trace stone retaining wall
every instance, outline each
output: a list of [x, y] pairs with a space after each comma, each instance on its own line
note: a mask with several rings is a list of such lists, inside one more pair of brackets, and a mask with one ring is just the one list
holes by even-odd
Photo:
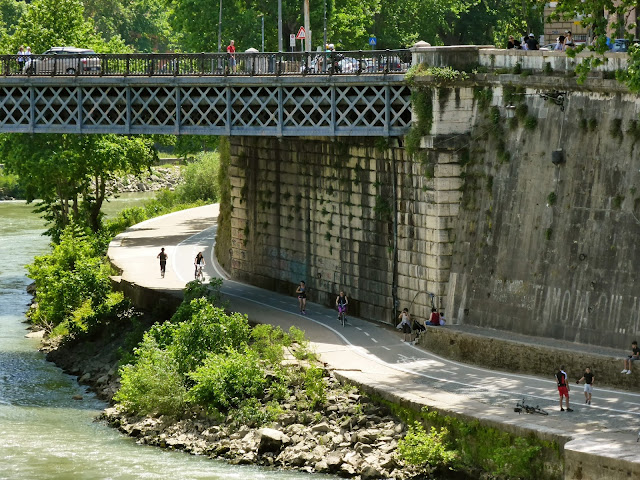
[[546, 375], [551, 381], [559, 365], [564, 365], [571, 384], [576, 392], [581, 392], [583, 387], [575, 385], [575, 381], [581, 377], [586, 366], [590, 366], [596, 378], [596, 386], [607, 386], [639, 392], [640, 367], [635, 369], [631, 375], [619, 374], [623, 367], [623, 351], [619, 357], [614, 357], [556, 348], [548, 346], [517, 342], [463, 332], [443, 327], [428, 328], [418, 341], [421, 346], [434, 353], [449, 359], [481, 366], [496, 370], [535, 375]]

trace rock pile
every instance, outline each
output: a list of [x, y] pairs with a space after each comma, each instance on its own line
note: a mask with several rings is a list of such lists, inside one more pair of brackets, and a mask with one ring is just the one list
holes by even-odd
[[136, 176], [132, 175], [128, 175], [115, 179], [109, 189], [113, 192], [118, 192], [122, 193], [129, 192], [136, 192], [155, 191], [163, 189], [173, 190], [182, 181], [180, 166], [173, 166], [169, 167], [152, 167], [150, 172]]
[[123, 432], [138, 439], [139, 443], [186, 451], [190, 453], [224, 458], [233, 463], [262, 465], [301, 470], [307, 472], [332, 473], [342, 476], [369, 479], [391, 478], [400, 479], [413, 477], [417, 472], [412, 468], [404, 466], [395, 453], [398, 442], [404, 435], [405, 426], [382, 407], [375, 404], [356, 389], [345, 390], [332, 375], [329, 379], [330, 390], [323, 408], [316, 411], [296, 411], [297, 396], [293, 395], [281, 405], [283, 410], [276, 421], [267, 427], [252, 427], [240, 424], [234, 418], [214, 419], [201, 412], [182, 419], [164, 416], [154, 417], [137, 417], [128, 415], [117, 408], [108, 408], [101, 417]]

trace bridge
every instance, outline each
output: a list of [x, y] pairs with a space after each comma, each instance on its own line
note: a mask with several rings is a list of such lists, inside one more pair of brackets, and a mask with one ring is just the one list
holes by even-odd
[[411, 63], [411, 53], [407, 50], [392, 51], [305, 53], [163, 54], [103, 55], [99, 54], [8, 56], [0, 56], [0, 131], [7, 133], [47, 133], [180, 134], [241, 136], [396, 136], [406, 134], [411, 122], [410, 91], [403, 78]]

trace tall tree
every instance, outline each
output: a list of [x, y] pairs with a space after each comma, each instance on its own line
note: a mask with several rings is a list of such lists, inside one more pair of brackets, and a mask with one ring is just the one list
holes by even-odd
[[108, 184], [117, 175], [125, 173], [139, 173], [150, 166], [157, 158], [151, 139], [113, 135], [11, 134], [2, 136], [0, 143], [0, 154], [4, 160], [7, 171], [17, 174], [20, 178], [25, 190], [27, 202], [38, 200], [38, 210], [51, 225], [49, 232], [55, 239], [61, 230], [72, 222], [86, 224], [94, 231], [99, 231], [101, 215], [101, 208], [109, 193]]

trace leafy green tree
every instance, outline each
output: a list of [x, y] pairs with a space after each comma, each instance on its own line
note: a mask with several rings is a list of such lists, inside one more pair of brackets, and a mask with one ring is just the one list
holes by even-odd
[[11, 0], [0, 0], [0, 23], [5, 27], [7, 35], [12, 35], [15, 31], [16, 27], [20, 21], [22, 16], [26, 11], [27, 7], [25, 1]]
[[36, 284], [36, 308], [31, 310], [29, 314], [31, 321], [50, 330], [70, 318], [74, 311], [86, 303], [89, 308], [94, 308], [104, 302], [110, 291], [110, 268], [101, 255], [101, 246], [97, 239], [76, 225], [71, 225], [62, 231], [59, 244], [54, 245], [51, 253], [36, 257], [32, 264], [28, 266], [29, 275]]
[[175, 41], [173, 37], [169, 23], [169, 11], [166, 0], [135, 0], [131, 1], [119, 0], [84, 0], [85, 19], [93, 19], [98, 32], [107, 40], [119, 37], [123, 39], [125, 43], [132, 46], [134, 50], [139, 52], [166, 51], [174, 46]]
[[39, 200], [38, 209], [52, 225], [49, 231], [56, 241], [61, 230], [72, 222], [85, 223], [96, 233], [100, 226], [101, 208], [108, 194], [107, 185], [119, 173], [139, 173], [150, 166], [157, 158], [150, 140], [139, 137], [131, 137], [112, 135], [94, 135], [14, 134], [4, 136], [0, 142], [0, 152], [5, 161], [7, 171], [18, 174], [24, 187], [27, 201]]
[[15, 32], [9, 40], [10, 53], [16, 52], [20, 45], [31, 46], [33, 53], [41, 53], [53, 46], [61, 46], [92, 47], [101, 40], [95, 32], [93, 21], [84, 19], [84, 8], [81, 0], [35, 0], [27, 6], [26, 12], [16, 27]]

